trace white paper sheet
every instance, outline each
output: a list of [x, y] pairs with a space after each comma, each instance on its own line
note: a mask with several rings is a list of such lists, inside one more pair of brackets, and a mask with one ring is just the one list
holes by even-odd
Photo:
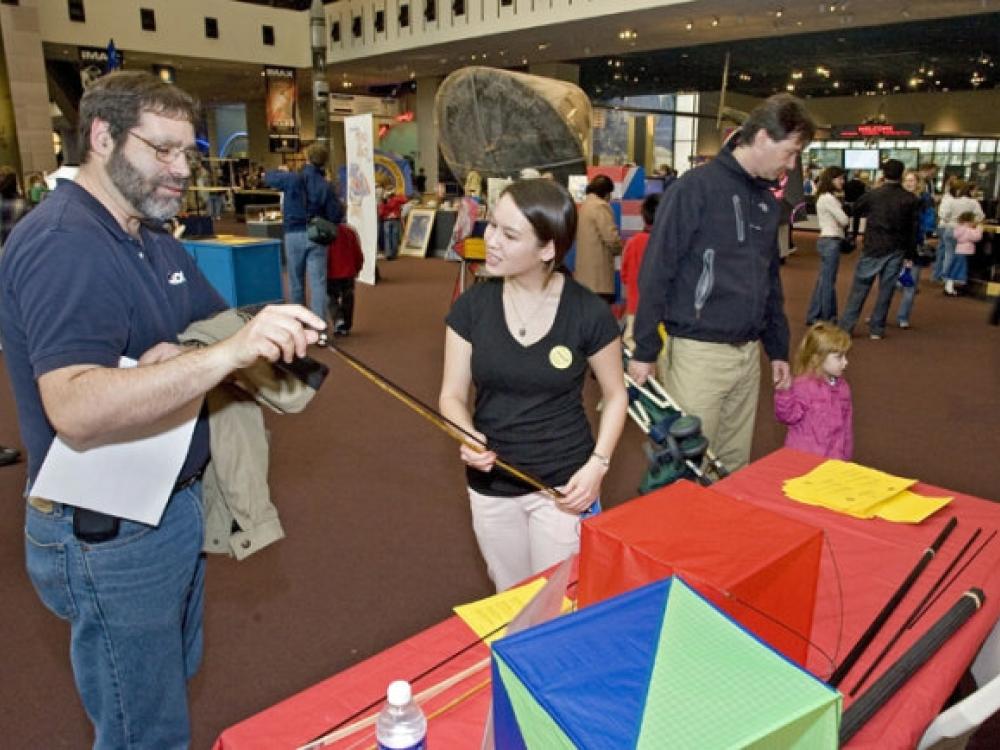
[[[31, 495], [71, 505], [90, 509], [151, 525], [158, 525], [186, 456], [201, 403], [199, 399], [156, 423], [132, 430], [126, 435], [115, 436], [119, 441], [78, 451], [57, 436], [48, 452], [31, 491]], [[119, 367], [134, 367], [137, 363], [133, 360], [122, 357]]]

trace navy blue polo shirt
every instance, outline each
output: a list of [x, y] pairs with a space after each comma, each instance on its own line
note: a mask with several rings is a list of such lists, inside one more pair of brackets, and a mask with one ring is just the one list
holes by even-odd
[[[74, 182], [60, 181], [55, 191], [15, 227], [6, 244], [0, 266], [0, 326], [7, 372], [14, 390], [22, 439], [28, 453], [29, 482], [33, 482], [56, 433], [45, 416], [36, 381], [43, 374], [66, 366], [86, 364], [116, 368], [122, 355], [137, 360], [156, 343], [173, 341], [191, 322], [212, 316], [228, 306], [194, 264], [193, 260], [169, 233], [142, 227], [139, 241], [124, 231], [100, 202]], [[208, 422], [203, 408], [179, 479], [185, 479], [200, 470], [209, 457]]]

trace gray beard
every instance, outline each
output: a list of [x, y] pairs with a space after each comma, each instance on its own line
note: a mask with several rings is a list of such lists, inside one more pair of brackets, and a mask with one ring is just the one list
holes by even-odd
[[140, 218], [153, 222], [164, 222], [173, 217], [178, 213], [183, 203], [183, 196], [173, 197], [159, 197], [156, 193], [157, 186], [163, 184], [186, 188], [188, 180], [173, 180], [166, 178], [155, 181], [147, 179], [124, 155], [120, 150], [116, 149], [107, 162], [107, 172], [112, 182], [125, 199], [139, 212]]

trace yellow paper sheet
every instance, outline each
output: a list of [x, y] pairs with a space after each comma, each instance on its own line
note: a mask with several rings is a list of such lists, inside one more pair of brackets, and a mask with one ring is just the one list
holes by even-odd
[[878, 517], [888, 521], [904, 523], [919, 523], [950, 502], [952, 498], [927, 498], [908, 490], [917, 480], [898, 477], [854, 463], [837, 460], [828, 460], [805, 475], [787, 480], [783, 484], [784, 492], [790, 499], [864, 519]]
[[906, 490], [875, 508], [875, 516], [888, 521], [902, 523], [919, 523], [951, 502], [952, 497], [928, 497]]
[[914, 484], [917, 480], [897, 477], [854, 463], [833, 459], [824, 462], [803, 476], [787, 480], [784, 484], [785, 494], [793, 499], [813, 505], [818, 505], [859, 517], [870, 517], [875, 506], [893, 497]]
[[[502, 625], [511, 621], [530, 600], [541, 590], [547, 580], [543, 577], [476, 602], [455, 606], [452, 610], [487, 644], [502, 637], [506, 633], [506, 628], [487, 636]], [[568, 612], [572, 606], [571, 601], [564, 596], [563, 601], [562, 612]]]

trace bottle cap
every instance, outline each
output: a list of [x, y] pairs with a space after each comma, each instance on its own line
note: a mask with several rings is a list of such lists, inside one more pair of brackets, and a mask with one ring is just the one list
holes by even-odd
[[407, 681], [401, 680], [393, 681], [388, 687], [387, 692], [387, 699], [388, 703], [394, 706], [403, 706], [410, 702], [412, 694], [410, 685]]

